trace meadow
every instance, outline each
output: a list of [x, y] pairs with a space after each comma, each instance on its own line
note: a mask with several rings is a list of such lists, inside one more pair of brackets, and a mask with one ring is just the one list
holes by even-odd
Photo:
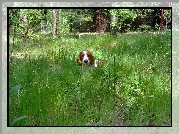
[[[168, 31], [154, 33], [119, 34], [116, 38], [108, 34], [94, 35], [85, 35], [78, 37], [66, 36], [52, 39], [50, 35], [42, 35], [29, 39], [25, 43], [16, 39], [13, 45], [10, 37], [9, 52], [9, 91], [15, 91], [9, 95], [10, 99], [10, 103], [8, 111], [9, 120], [9, 124], [15, 126], [171, 126], [171, 33]], [[77, 65], [76, 58], [79, 52], [85, 49], [90, 50], [97, 59], [107, 59], [107, 64], [93, 69], [92, 72], [82, 73], [81, 67]]]

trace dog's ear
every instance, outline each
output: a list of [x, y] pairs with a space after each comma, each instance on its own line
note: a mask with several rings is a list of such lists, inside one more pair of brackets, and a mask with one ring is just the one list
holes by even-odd
[[80, 58], [77, 58], [76, 60], [78, 65], [81, 66], [82, 66], [82, 60], [81, 62]]
[[77, 64], [80, 66], [82, 66], [81, 55], [82, 52], [80, 52], [76, 60]]
[[90, 64], [93, 65], [95, 61], [95, 57], [93, 55], [90, 51], [88, 51], [89, 57], [88, 55], [90, 62]]

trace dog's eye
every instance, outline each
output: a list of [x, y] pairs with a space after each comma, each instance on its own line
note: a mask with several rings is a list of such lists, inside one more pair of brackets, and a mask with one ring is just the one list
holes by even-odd
[[83, 53], [80, 57], [81, 57], [82, 60], [84, 56], [84, 55]]

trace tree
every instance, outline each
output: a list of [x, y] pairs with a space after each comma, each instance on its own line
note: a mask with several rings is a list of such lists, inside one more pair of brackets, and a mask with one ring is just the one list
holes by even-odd
[[117, 13], [116, 9], [112, 9], [110, 10], [111, 16], [111, 31], [112, 35], [117, 36]]
[[53, 31], [52, 32], [53, 38], [56, 38], [56, 30], [57, 26], [56, 25], [57, 21], [56, 23], [56, 15], [57, 17], [56, 10], [54, 9], [52, 10], [53, 22]]

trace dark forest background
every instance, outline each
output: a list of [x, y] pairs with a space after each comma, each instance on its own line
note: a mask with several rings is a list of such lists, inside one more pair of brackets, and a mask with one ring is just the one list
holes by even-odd
[[113, 34], [117, 35], [117, 33], [132, 32], [156, 31], [162, 29], [162, 28], [167, 29], [171, 29], [171, 8], [166, 8], [160, 9], [162, 8], [144, 9], [112, 9], [106, 8], [108, 9], [102, 8], [101, 9], [95, 8], [88, 9], [9, 9], [9, 34], [13, 36], [10, 37], [16, 38], [20, 35], [24, 41], [25, 39], [35, 34], [41, 33], [44, 34], [52, 34], [53, 38], [65, 35], [83, 33], [105, 32], [109, 32]]

